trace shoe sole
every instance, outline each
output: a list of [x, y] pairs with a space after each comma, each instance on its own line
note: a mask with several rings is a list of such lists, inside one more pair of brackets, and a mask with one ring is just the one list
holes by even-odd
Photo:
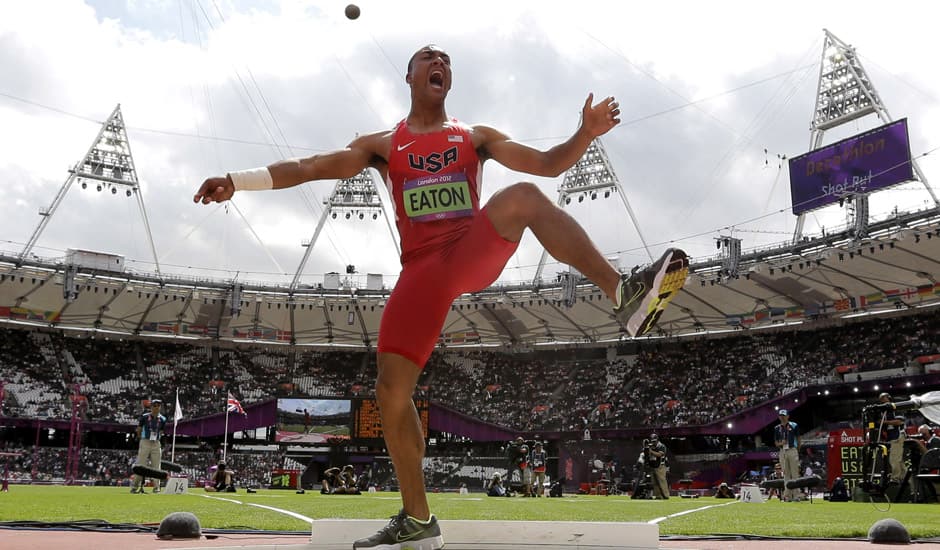
[[656, 324], [669, 303], [684, 285], [688, 274], [689, 261], [687, 256], [682, 250], [674, 249], [669, 249], [659, 261], [661, 265], [655, 276], [650, 291], [644, 296], [639, 308], [628, 320], [627, 329], [634, 337], [641, 336], [649, 332]]
[[[440, 550], [444, 548], [443, 536], [439, 535], [434, 537], [430, 537], [418, 540], [392, 544], [379, 545], [367, 548], [367, 550]], [[366, 547], [358, 547], [365, 549]]]

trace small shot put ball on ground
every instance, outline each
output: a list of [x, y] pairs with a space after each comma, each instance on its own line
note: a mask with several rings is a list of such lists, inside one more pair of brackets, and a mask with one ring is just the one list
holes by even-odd
[[348, 4], [345, 9], [345, 14], [348, 19], [353, 20], [357, 19], [360, 15], [360, 8], [355, 4]]

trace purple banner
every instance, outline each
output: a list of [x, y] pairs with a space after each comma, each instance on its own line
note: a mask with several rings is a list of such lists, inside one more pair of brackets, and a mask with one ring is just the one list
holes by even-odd
[[454, 434], [469, 438], [474, 441], [507, 441], [514, 438], [518, 433], [507, 428], [490, 424], [449, 408], [433, 403], [430, 407], [429, 427], [432, 430]]
[[913, 175], [906, 119], [902, 119], [798, 156], [789, 160], [792, 207], [793, 214], [799, 214], [831, 204], [852, 195], [868, 193], [913, 179]]

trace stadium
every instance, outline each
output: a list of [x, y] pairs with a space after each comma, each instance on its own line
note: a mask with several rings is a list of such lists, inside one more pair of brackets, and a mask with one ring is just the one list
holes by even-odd
[[[740, 83], [713, 98], [779, 83], [730, 148], [701, 154], [737, 159], [753, 175], [739, 176], [730, 160], [714, 166], [711, 191], [689, 190], [701, 204], [735, 202], [717, 179], [752, 178], [766, 184], [753, 209], [681, 207], [688, 224], [645, 223], [644, 212], [663, 208], [671, 194], [638, 192], [624, 149], [644, 146], [621, 129], [593, 140], [580, 160], [558, 177], [535, 181], [557, 206], [582, 222], [618, 272], [650, 264], [665, 247], [685, 247], [691, 256], [688, 277], [650, 333], [632, 338], [600, 288], [576, 270], [554, 260], [530, 234], [495, 284], [455, 299], [413, 396], [427, 450], [422, 465], [431, 507], [448, 536], [448, 548], [752, 547], [756, 544], [832, 546], [892, 541], [872, 526], [896, 519], [909, 539], [928, 544], [940, 538], [936, 517], [940, 435], [940, 207], [935, 190], [929, 111], [914, 111], [906, 86], [935, 110], [938, 99], [866, 58], [864, 36], [854, 37], [858, 49], [826, 29], [786, 73]], [[327, 149], [297, 146], [289, 118], [267, 104], [291, 97], [247, 59], [220, 79], [241, 84], [226, 98], [206, 82], [204, 102], [248, 101], [247, 115], [263, 136], [217, 120], [191, 134], [152, 118], [137, 127], [131, 111], [146, 117], [147, 105], [112, 104], [95, 117], [44, 94], [0, 88], [1, 115], [61, 130], [72, 162], [66, 171], [35, 167], [37, 190], [27, 202], [8, 186], [0, 258], [0, 539], [22, 548], [182, 547], [156, 538], [169, 514], [191, 511], [202, 528], [186, 547], [276, 545], [304, 548], [346, 548], [400, 508], [399, 483], [385, 443], [376, 391], [378, 329], [401, 268], [394, 210], [379, 173], [372, 169], [273, 201], [266, 207], [253, 194], [201, 210], [189, 200], [199, 181], [222, 162], [262, 165]], [[196, 0], [179, 3], [178, 39], [202, 51], [244, 12]], [[156, 400], [162, 400], [162, 482], [134, 491], [141, 418]], [[780, 480], [775, 432], [784, 411], [799, 428], [798, 479]], [[398, 35], [369, 35], [331, 23], [331, 32], [359, 34], [385, 71], [417, 44]], [[886, 392], [902, 420], [902, 476], [891, 472], [890, 443], [878, 399]], [[811, 127], [776, 143], [760, 132], [794, 116]], [[611, 85], [624, 97], [630, 85], [652, 81], [674, 93], [663, 78], [629, 61], [633, 81]], [[544, 483], [518, 464], [538, 444], [546, 450]], [[612, 35], [586, 33], [575, 47], [611, 55]], [[322, 138], [340, 144], [366, 123], [351, 115]], [[668, 499], [657, 498], [655, 441], [663, 442]], [[173, 140], [200, 143], [179, 157], [181, 176], [166, 167]], [[676, 107], [645, 105], [638, 94], [636, 118], [671, 116]], [[360, 60], [343, 55], [331, 70], [355, 82]], [[211, 494], [221, 462], [232, 473], [231, 494]], [[352, 84], [358, 97], [386, 123], [372, 90]], [[76, 13], [109, 22], [103, 6], [76, 4]], [[329, 470], [345, 466], [353, 473], [336, 493]], [[6, 159], [3, 177], [33, 168]], [[493, 171], [490, 188], [519, 176]], [[690, 111], [707, 101], [678, 95]], [[503, 482], [501, 498], [489, 498], [495, 477]], [[727, 125], [719, 110], [698, 115]], [[715, 497], [724, 484], [735, 494], [727, 501]], [[189, 165], [185, 155], [218, 158]], [[535, 16], [520, 7], [518, 26]]]

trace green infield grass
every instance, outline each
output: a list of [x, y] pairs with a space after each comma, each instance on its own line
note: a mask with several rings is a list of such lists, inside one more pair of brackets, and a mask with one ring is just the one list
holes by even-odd
[[[940, 538], [940, 504], [893, 504], [888, 510], [886, 504], [832, 503], [819, 499], [813, 502], [783, 503], [776, 501], [754, 504], [708, 498], [690, 499], [673, 498], [666, 501], [632, 500], [627, 497], [567, 495], [561, 499], [488, 498], [479, 493], [467, 495], [446, 493], [428, 495], [432, 510], [440, 519], [634, 522], [645, 522], [666, 517], [659, 522], [661, 536], [739, 534], [780, 537], [839, 538], [865, 538], [873, 522], [891, 517], [904, 524], [914, 539]], [[279, 512], [248, 505], [256, 504], [293, 512], [311, 518], [381, 519], [394, 515], [400, 507], [399, 495], [395, 493], [326, 496], [310, 491], [300, 496], [292, 491], [260, 490], [256, 494], [238, 493], [210, 494], [198, 489], [182, 495], [160, 494], [130, 494], [127, 488], [10, 485], [10, 492], [0, 493], [0, 522], [34, 521], [56, 523], [86, 520], [100, 520], [115, 524], [157, 524], [171, 512], [185, 511], [196, 514], [203, 529], [217, 529], [310, 532], [309, 523]], [[698, 510], [684, 515], [665, 517], [687, 510]]]
[[[309, 433], [327, 434], [334, 435], [350, 435], [350, 427], [347, 425], [311, 425], [309, 428]], [[299, 434], [304, 433], [305, 426], [302, 424], [283, 424], [278, 426], [278, 431], [291, 432]]]

